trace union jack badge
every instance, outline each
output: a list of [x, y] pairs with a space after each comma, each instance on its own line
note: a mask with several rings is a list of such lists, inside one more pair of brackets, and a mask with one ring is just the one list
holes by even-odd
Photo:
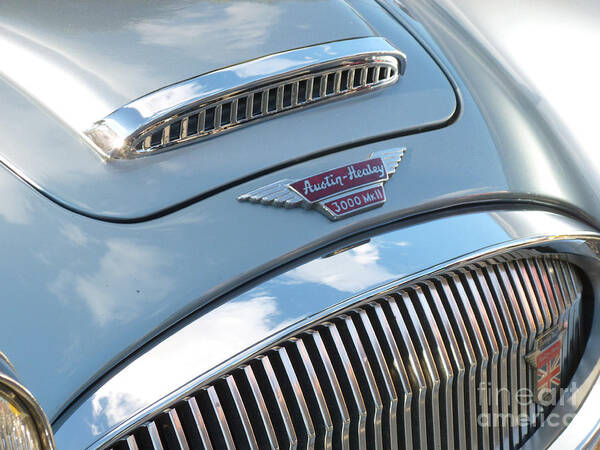
[[239, 196], [237, 200], [286, 208], [303, 207], [307, 209], [315, 208], [331, 220], [337, 220], [384, 204], [386, 200], [383, 185], [394, 173], [405, 152], [405, 148], [372, 153], [368, 159], [333, 169], [298, 180], [284, 179]]
[[565, 327], [561, 324], [549, 330], [541, 336], [535, 342], [535, 351], [526, 356], [526, 360], [532, 365], [536, 372], [535, 381], [535, 402], [544, 406], [548, 406], [556, 403], [561, 383], [563, 338], [565, 331]]

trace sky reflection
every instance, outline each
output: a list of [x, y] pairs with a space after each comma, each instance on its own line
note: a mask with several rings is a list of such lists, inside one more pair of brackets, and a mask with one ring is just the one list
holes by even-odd
[[[210, 312], [181, 330], [151, 350], [148, 358], [140, 358], [133, 363], [119, 376], [112, 379], [95, 394], [92, 400], [93, 420], [89, 425], [92, 432], [96, 433], [103, 426], [112, 426], [130, 415], [139, 409], [152, 403], [157, 399], [221, 362], [224, 356], [238, 353], [247, 347], [248, 342], [259, 341], [277, 330], [285, 327], [295, 320], [291, 318], [283, 318], [278, 309], [278, 300], [264, 292], [257, 292], [254, 297], [244, 300], [230, 302]], [[180, 358], [182, 354], [188, 355], [185, 359]]]
[[[110, 239], [105, 242], [106, 252], [100, 259], [98, 268], [94, 271], [79, 270], [75, 272], [67, 269], [60, 271], [56, 280], [50, 284], [49, 289], [65, 302], [73, 301], [73, 293], [86, 304], [91, 311], [93, 319], [100, 325], [107, 325], [116, 321], [121, 322], [131, 321], [148, 312], [149, 305], [156, 304], [167, 297], [173, 286], [173, 282], [163, 269], [169, 266], [169, 261], [158, 248], [137, 244], [131, 241], [120, 239]], [[86, 237], [71, 227], [66, 227], [63, 231], [72, 242], [86, 243]], [[135, 292], [141, 300], [136, 302], [123, 302], [124, 293], [131, 294]]]
[[327, 259], [318, 259], [292, 270], [285, 276], [293, 282], [298, 281], [325, 285], [342, 292], [352, 292], [364, 290], [375, 283], [380, 283], [395, 277], [385, 266], [379, 263], [381, 258], [378, 246], [373, 243], [367, 243], [335, 256], [335, 265]]

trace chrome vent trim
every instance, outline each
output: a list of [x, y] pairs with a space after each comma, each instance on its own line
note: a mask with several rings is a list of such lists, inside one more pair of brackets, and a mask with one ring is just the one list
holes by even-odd
[[406, 57], [381, 37], [369, 37], [329, 43], [276, 54], [209, 73], [158, 90], [123, 106], [95, 124], [84, 132], [90, 143], [106, 158], [128, 159], [157, 153], [232, 130], [244, 125], [309, 106], [388, 86], [396, 82], [405, 69]]
[[[587, 330], [582, 324], [582, 281], [575, 266], [561, 258], [525, 250], [490, 258], [415, 281], [370, 298], [310, 325], [184, 394], [134, 427], [127, 428], [101, 448], [222, 448], [246, 447], [259, 448], [366, 447], [417, 448], [519, 448], [540, 425], [550, 410], [534, 404], [522, 405], [516, 401], [517, 391], [534, 386], [534, 373], [524, 360], [538, 336], [563, 321], [569, 323], [563, 349], [563, 384], [571, 377], [584, 348]], [[481, 426], [476, 419], [481, 414], [527, 417], [527, 423], [501, 423], [497, 426]], [[504, 394], [489, 398], [481, 384]]]

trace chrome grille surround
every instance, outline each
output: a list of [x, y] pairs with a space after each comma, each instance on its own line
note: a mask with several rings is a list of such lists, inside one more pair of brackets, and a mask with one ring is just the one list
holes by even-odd
[[[357, 446], [435, 448], [517, 448], [536, 430], [549, 410], [533, 404], [525, 405], [515, 401], [519, 389], [532, 389], [534, 373], [524, 361], [537, 336], [563, 321], [569, 323], [563, 349], [563, 384], [570, 376], [578, 363], [586, 337], [586, 327], [581, 325], [582, 303], [582, 282], [575, 267], [560, 257], [543, 255], [531, 250], [521, 250], [475, 262], [415, 280], [364, 300], [309, 325], [251, 357], [205, 381], [135, 427], [126, 429], [102, 448], [132, 448], [259, 447], [306, 447]], [[495, 417], [527, 417], [526, 423], [501, 423], [497, 426], [483, 426], [476, 421], [483, 413]], [[502, 395], [488, 397], [487, 388]]]
[[125, 105], [98, 122], [84, 132], [90, 143], [106, 158], [127, 159], [158, 153], [191, 142], [232, 130], [244, 125], [309, 106], [388, 86], [396, 82], [406, 68], [406, 57], [382, 38], [373, 37], [334, 42], [272, 55], [199, 76], [161, 89]]

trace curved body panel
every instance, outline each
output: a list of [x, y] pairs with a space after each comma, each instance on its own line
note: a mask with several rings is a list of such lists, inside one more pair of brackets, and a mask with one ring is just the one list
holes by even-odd
[[[556, 251], [576, 254], [585, 258], [596, 258], [593, 248], [600, 235], [588, 226], [546, 211], [528, 211], [501, 210], [492, 212], [473, 212], [400, 226], [392, 225], [375, 232], [356, 236], [314, 253], [300, 265], [287, 266], [274, 277], [258, 283], [255, 287], [202, 310], [137, 357], [122, 365], [66, 418], [56, 437], [60, 448], [80, 448], [92, 444], [93, 440], [124, 421], [133, 423], [149, 409], [160, 410], [164, 397], [175, 399], [192, 386], [217, 376], [222, 369], [232, 364], [230, 360], [242, 361], [269, 343], [277, 342], [281, 337], [315, 321], [317, 317], [325, 317], [373, 295], [422, 276], [444, 270], [456, 264], [494, 255], [507, 249], [537, 248], [544, 252]], [[597, 374], [598, 365], [592, 375], [584, 372], [581, 376], [591, 382]], [[109, 435], [102, 438], [102, 443], [110, 439]]]
[[[0, 78], [0, 94], [4, 100], [2, 107], [5, 119], [0, 124], [0, 134], [9, 136], [0, 152], [0, 161], [56, 202], [85, 215], [113, 221], [140, 221], [207, 196], [225, 187], [285, 165], [374, 139], [441, 127], [452, 118], [458, 108], [456, 95], [446, 75], [421, 46], [391, 17], [379, 11], [390, 31], [384, 34], [391, 45], [408, 56], [407, 70], [398, 82], [386, 89], [291, 113], [240, 129], [206, 141], [193, 143], [176, 151], [135, 161], [102, 161], [99, 155], [84, 139], [82, 132], [116, 109], [130, 103], [137, 98], [173, 83], [233, 64], [306, 45], [322, 44], [330, 41], [368, 36], [374, 34], [354, 11], [344, 3], [333, 0], [331, 4], [318, 2], [285, 2], [267, 3], [268, 8], [284, 8], [284, 16], [295, 22], [301, 15], [296, 10], [307, 8], [302, 14], [329, 15], [336, 18], [327, 26], [318, 21], [306, 30], [293, 32], [295, 25], [284, 35], [296, 37], [296, 41], [269, 39], [273, 50], [250, 40], [223, 65], [212, 66], [197, 64], [192, 57], [187, 59], [186, 72], [179, 70], [179, 78], [156, 80], [142, 91], [121, 96], [107, 108], [94, 108], [93, 115], [85, 112], [95, 103], [77, 91], [75, 82], [55, 76], [63, 84], [46, 87], [45, 92], [63, 92], [50, 104], [45, 103], [32, 86], [20, 86], [26, 95], [14, 88], [23, 77], [21, 72], [12, 73], [13, 62], [4, 57], [0, 72], [8, 83]], [[136, 74], [122, 61], [110, 67], [111, 76], [120, 75], [121, 80], [111, 80], [110, 85], [136, 84]], [[153, 52], [152, 64], [162, 71], [172, 56], [171, 48], [155, 44], [145, 51]], [[72, 114], [81, 124], [70, 118], [63, 118], [68, 127], [60, 126], [61, 108], [66, 100], [77, 102]], [[272, 72], [291, 64], [284, 56], [272, 59], [278, 67], [268, 67]], [[23, 48], [24, 44], [15, 48], [16, 55], [24, 55], [24, 62], [35, 60]], [[197, 24], [199, 36], [204, 36], [210, 16]], [[141, 52], [146, 46], [128, 35], [137, 44], [132, 46]], [[177, 21], [177, 10], [167, 9], [172, 20]], [[102, 100], [111, 97], [101, 89], [97, 96]], [[88, 40], [94, 42], [94, 35], [90, 33], [78, 45]], [[336, 33], [338, 19], [345, 33]], [[62, 53], [68, 51], [69, 43], [63, 43]], [[132, 25], [127, 22], [122, 25], [124, 32]], [[119, 51], [115, 51], [115, 57], [125, 58]], [[122, 53], [130, 51], [129, 46], [123, 46]], [[209, 2], [199, 2], [197, 8], [201, 7]], [[243, 3], [236, 8], [250, 8]]]
[[[310, 2], [189, 2], [175, 8], [172, 3], [131, 4], [97, 17], [97, 26], [81, 20], [86, 13], [70, 2], [65, 20], [78, 19], [64, 31], [61, 8], [41, 14], [3, 3], [1, 39], [9, 40], [80, 80], [103, 100], [80, 113], [86, 126], [98, 118], [152, 90], [248, 58], [334, 40], [381, 35], [407, 56], [407, 73], [394, 85], [368, 95], [349, 98], [284, 116], [150, 158], [107, 164], [84, 142], [68, 110], [53, 109], [53, 101], [35, 93], [4, 68], [0, 85], [1, 109], [0, 226], [0, 282], [7, 305], [0, 320], [0, 348], [16, 366], [21, 380], [34, 394], [54, 424], [59, 445], [80, 448], [148, 404], [149, 399], [164, 395], [252, 344], [245, 341], [228, 342], [218, 329], [213, 336], [222, 342], [224, 354], [193, 360], [180, 374], [156, 384], [147, 393], [139, 380], [106, 379], [131, 361], [135, 352], [170, 347], [172, 327], [196, 312], [199, 323], [225, 310], [228, 319], [240, 320], [249, 305], [257, 326], [249, 335], [256, 343], [320, 308], [382, 284], [402, 278], [468, 253], [513, 240], [568, 234], [594, 235], [600, 223], [599, 178], [577, 148], [539, 108], [534, 98], [457, 22], [434, 2], [409, 2], [408, 13], [392, 1]], [[369, 158], [372, 153], [407, 148], [394, 176], [385, 184], [386, 202], [382, 206], [334, 223], [311, 210], [278, 208], [238, 202], [237, 198], [282, 180], [299, 180]], [[329, 261], [345, 261], [350, 254], [353, 273], [369, 268], [367, 282], [358, 276], [332, 287], [313, 273], [325, 259], [294, 268], [296, 278], [273, 278], [270, 289], [278, 282], [297, 282], [319, 291], [321, 304], [306, 304], [304, 295], [288, 301], [254, 300], [258, 291], [247, 291], [253, 283], [332, 250], [393, 223], [393, 245], [406, 252], [404, 258], [384, 259], [384, 235], [373, 238], [382, 252], [346, 252]], [[202, 24], [202, 36], [211, 36], [213, 18], [233, 17], [237, 27], [225, 41], [202, 52], [172, 30], [198, 37], [190, 22]], [[439, 219], [475, 207], [494, 211]], [[213, 25], [224, 35], [228, 21]], [[131, 42], [114, 50], [114, 42]], [[122, 409], [107, 406], [115, 400]]]

